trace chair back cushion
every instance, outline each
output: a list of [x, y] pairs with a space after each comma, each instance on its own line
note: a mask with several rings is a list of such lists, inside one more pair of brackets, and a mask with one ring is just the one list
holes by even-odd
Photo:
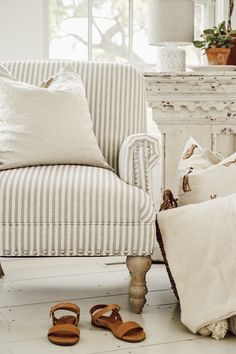
[[80, 76], [85, 86], [86, 94], [93, 123], [93, 128], [99, 145], [108, 163], [117, 171], [118, 154], [121, 144], [128, 135], [146, 132], [146, 123], [144, 89], [142, 76], [136, 69], [124, 64], [112, 63], [85, 62], [73, 61], [5, 61], [0, 63], [6, 67], [18, 80], [37, 85], [46, 80], [59, 71], [66, 64], [71, 63], [76, 71]]

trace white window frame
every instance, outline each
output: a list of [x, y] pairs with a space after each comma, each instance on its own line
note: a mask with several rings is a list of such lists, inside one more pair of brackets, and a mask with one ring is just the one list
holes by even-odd
[[[204, 28], [211, 27], [223, 20], [226, 16], [227, 8], [227, 0], [195, 0], [195, 3], [202, 4], [204, 5], [205, 16], [204, 21]], [[49, 59], [49, 0], [41, 0], [44, 14], [43, 19], [43, 29], [42, 34], [43, 38], [43, 55], [44, 59]], [[133, 63], [133, 7], [134, 3], [133, 0], [129, 0], [129, 46], [128, 50], [129, 54], [128, 57], [130, 65]], [[88, 60], [92, 60], [92, 0], [87, 0], [88, 4]]]
[[215, 14], [216, 20], [216, 24], [220, 23], [222, 20], [227, 19], [228, 13], [228, 0], [216, 0], [216, 7], [215, 11], [216, 15]]
[[[133, 63], [133, 16], [133, 0], [128, 0], [129, 2], [129, 42], [128, 55], [129, 63]], [[87, 0], [88, 6], [88, 59], [89, 61], [92, 60], [92, 0]], [[45, 1], [49, 1], [51, 0], [47, 0]]]
[[217, 0], [195, 0], [195, 4], [199, 4], [204, 6], [204, 28], [211, 27], [215, 25], [216, 19], [216, 8]]

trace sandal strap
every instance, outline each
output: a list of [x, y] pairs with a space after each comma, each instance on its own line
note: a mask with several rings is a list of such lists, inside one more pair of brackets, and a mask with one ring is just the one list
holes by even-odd
[[53, 319], [53, 323], [54, 325], [57, 323], [58, 319], [55, 315], [55, 312], [59, 310], [65, 310], [70, 311], [76, 314], [76, 320], [75, 324], [78, 324], [80, 316], [80, 308], [76, 304], [70, 303], [58, 303], [60, 304], [53, 305], [50, 310], [50, 317], [51, 315]]
[[129, 322], [122, 323], [115, 331], [115, 333], [117, 337], [121, 338], [126, 334], [132, 330], [132, 331], [136, 330], [137, 331], [143, 331], [143, 329], [138, 323], [131, 321], [127, 321]]
[[93, 321], [98, 321], [101, 316], [108, 312], [112, 312], [110, 316], [108, 317], [115, 319], [121, 320], [121, 316], [119, 314], [120, 306], [117, 304], [112, 304], [108, 305], [102, 304], [101, 304], [93, 306], [90, 310], [90, 313]]
[[73, 334], [79, 338], [80, 338], [80, 332], [79, 328], [74, 325], [70, 324], [63, 324], [61, 325], [55, 325], [49, 329], [48, 334], [48, 336], [55, 334], [59, 334], [62, 333], [62, 337], [63, 335], [62, 331], [63, 332], [65, 332], [69, 334]]

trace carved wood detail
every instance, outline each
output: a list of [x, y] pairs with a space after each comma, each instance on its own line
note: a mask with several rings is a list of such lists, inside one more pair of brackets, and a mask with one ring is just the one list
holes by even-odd
[[176, 196], [177, 190], [177, 169], [180, 156], [187, 139], [192, 135], [203, 147], [211, 149], [220, 153], [225, 157], [236, 151], [236, 72], [214, 72], [198, 73], [194, 72], [176, 73], [170, 73], [147, 72], [144, 76], [146, 87], [146, 97], [149, 105], [152, 109], [153, 119], [157, 124], [163, 136], [163, 172], [162, 170], [163, 179], [162, 190], [167, 189], [171, 189]]

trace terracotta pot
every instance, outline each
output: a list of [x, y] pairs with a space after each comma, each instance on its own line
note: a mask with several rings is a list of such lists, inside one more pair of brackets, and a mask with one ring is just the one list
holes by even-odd
[[226, 65], [230, 53], [230, 49], [228, 48], [210, 48], [205, 50], [208, 60], [208, 64], [211, 65]]
[[236, 39], [236, 35], [233, 35], [234, 38], [235, 36], [235, 39], [231, 42], [235, 45], [231, 48], [230, 53], [230, 54], [228, 58], [227, 64], [230, 65], [236, 65]]

